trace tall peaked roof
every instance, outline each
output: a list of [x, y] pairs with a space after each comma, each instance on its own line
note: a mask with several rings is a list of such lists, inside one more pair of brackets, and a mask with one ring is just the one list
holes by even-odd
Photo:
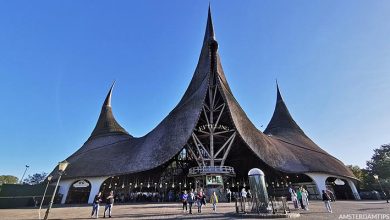
[[211, 11], [211, 7], [209, 4], [208, 12], [208, 16], [207, 21], [206, 30], [205, 34], [204, 39], [205, 42], [210, 39], [211, 39], [215, 40], [215, 36], [213, 24], [212, 19]]
[[91, 139], [98, 136], [114, 134], [127, 134], [128, 136], [128, 132], [122, 127], [119, 124], [116, 120], [112, 112], [111, 101], [112, 93], [115, 82], [114, 82], [111, 87], [107, 95], [103, 104], [99, 118], [95, 127], [92, 133], [91, 134], [89, 139]]
[[292, 117], [281, 95], [278, 83], [276, 81], [277, 93], [277, 98], [274, 112], [272, 117], [268, 125], [264, 131], [265, 134], [269, 134], [276, 135], [285, 131], [294, 132], [301, 134], [306, 136], [302, 130], [295, 121]]

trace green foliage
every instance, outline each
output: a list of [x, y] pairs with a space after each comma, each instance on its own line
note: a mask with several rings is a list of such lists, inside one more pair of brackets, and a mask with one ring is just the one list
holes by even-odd
[[362, 169], [358, 166], [354, 165], [356, 166], [352, 165], [347, 165], [347, 166], [352, 172], [355, 176], [355, 177], [361, 181], [363, 181], [363, 174], [364, 176]]
[[0, 178], [0, 185], [5, 184], [14, 184], [18, 183], [18, 178], [14, 176], [10, 175], [1, 175]]
[[25, 178], [23, 182], [26, 184], [35, 185], [40, 183], [44, 181], [47, 175], [47, 173], [43, 172], [41, 173], [36, 173], [32, 175], [29, 175], [26, 179]]
[[[347, 165], [353, 173], [360, 181], [358, 184], [358, 188], [366, 190], [374, 190], [381, 191], [381, 187], [385, 190], [390, 188], [390, 144], [386, 144], [374, 150], [374, 153], [370, 160], [367, 163], [367, 167], [364, 169], [359, 168], [361, 167], [351, 165]], [[374, 175], [378, 175], [378, 180], [374, 179]]]
[[368, 160], [367, 163], [367, 167], [371, 174], [375, 174], [379, 176], [382, 179], [390, 179], [390, 144], [386, 144], [377, 149], [374, 149], [374, 154], [369, 162]]

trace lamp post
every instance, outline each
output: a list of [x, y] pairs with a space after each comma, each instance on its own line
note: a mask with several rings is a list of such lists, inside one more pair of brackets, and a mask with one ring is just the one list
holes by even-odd
[[23, 179], [27, 170], [29, 167], [29, 165], [25, 165], [25, 170], [23, 174], [21, 179], [20, 180], [20, 184], [24, 183], [23, 182]]
[[59, 172], [58, 171], [59, 175], [54, 191], [51, 200], [45, 214], [44, 220], [47, 220], [48, 218], [49, 213], [51, 208], [54, 201], [55, 195], [60, 181], [61, 177], [63, 174], [65, 170], [69, 164], [66, 160], [59, 162], [58, 166]]
[[43, 197], [42, 197], [39, 209], [39, 219], [41, 219], [41, 210], [43, 203], [47, 190], [48, 187], [51, 180], [53, 176], [49, 175], [47, 178], [47, 184], [44, 191]]
[[385, 196], [386, 198], [386, 195], [379, 180], [379, 177], [376, 173], [374, 176], [373, 174], [374, 180], [375, 178], [378, 182], [382, 192]]

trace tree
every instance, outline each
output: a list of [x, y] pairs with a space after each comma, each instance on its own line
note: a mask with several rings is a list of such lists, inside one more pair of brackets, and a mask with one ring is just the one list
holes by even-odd
[[47, 173], [43, 172], [41, 173], [36, 173], [32, 175], [29, 175], [25, 180], [24, 178], [24, 183], [32, 185], [35, 185], [40, 183], [44, 181], [47, 175]]
[[361, 168], [359, 166], [355, 165], [347, 165], [347, 166], [352, 172], [355, 176], [355, 177], [361, 181], [363, 181], [363, 172]]
[[18, 178], [14, 176], [10, 175], [1, 175], [0, 178], [0, 185], [5, 184], [14, 184], [18, 183]]
[[390, 144], [386, 144], [377, 149], [374, 149], [374, 154], [372, 157], [370, 161], [367, 161], [367, 165], [368, 171], [369, 169], [372, 174], [376, 174], [379, 176], [384, 179], [386, 179], [390, 178]]
[[[377, 190], [380, 188], [378, 182], [379, 181], [380, 181], [383, 187], [386, 188], [390, 188], [390, 144], [386, 144], [376, 149], [374, 149], [374, 153], [371, 159], [372, 160], [367, 161], [367, 175], [365, 179], [366, 184], [370, 187], [370, 185]], [[373, 175], [377, 175], [379, 176], [379, 180], [378, 181], [374, 179]]]

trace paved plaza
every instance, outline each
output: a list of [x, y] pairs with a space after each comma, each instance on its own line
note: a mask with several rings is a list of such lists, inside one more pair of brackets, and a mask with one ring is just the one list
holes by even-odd
[[[152, 204], [115, 204], [113, 210], [112, 219], [216, 219], [242, 219], [252, 217], [251, 215], [236, 216], [234, 203], [220, 203], [217, 212], [213, 213], [210, 203], [203, 209], [203, 213], [199, 214], [195, 209], [193, 214], [183, 213], [181, 208], [181, 204], [173, 203], [156, 203]], [[319, 201], [311, 201], [309, 211], [295, 210], [291, 211], [302, 215], [298, 219], [390, 219], [390, 205], [384, 201], [339, 201], [332, 203], [333, 213], [329, 213], [325, 212], [325, 208], [323, 202]], [[91, 206], [84, 205], [82, 206], [58, 206], [53, 208], [50, 214], [50, 219], [90, 219]], [[38, 219], [38, 209], [30, 208], [22, 209], [0, 209], [0, 219]], [[99, 213], [99, 217], [103, 217], [103, 206], [101, 206]], [[43, 208], [40, 215], [44, 216], [44, 210]], [[292, 203], [288, 205], [292, 208]], [[362, 215], [352, 215], [354, 214], [364, 214]]]

